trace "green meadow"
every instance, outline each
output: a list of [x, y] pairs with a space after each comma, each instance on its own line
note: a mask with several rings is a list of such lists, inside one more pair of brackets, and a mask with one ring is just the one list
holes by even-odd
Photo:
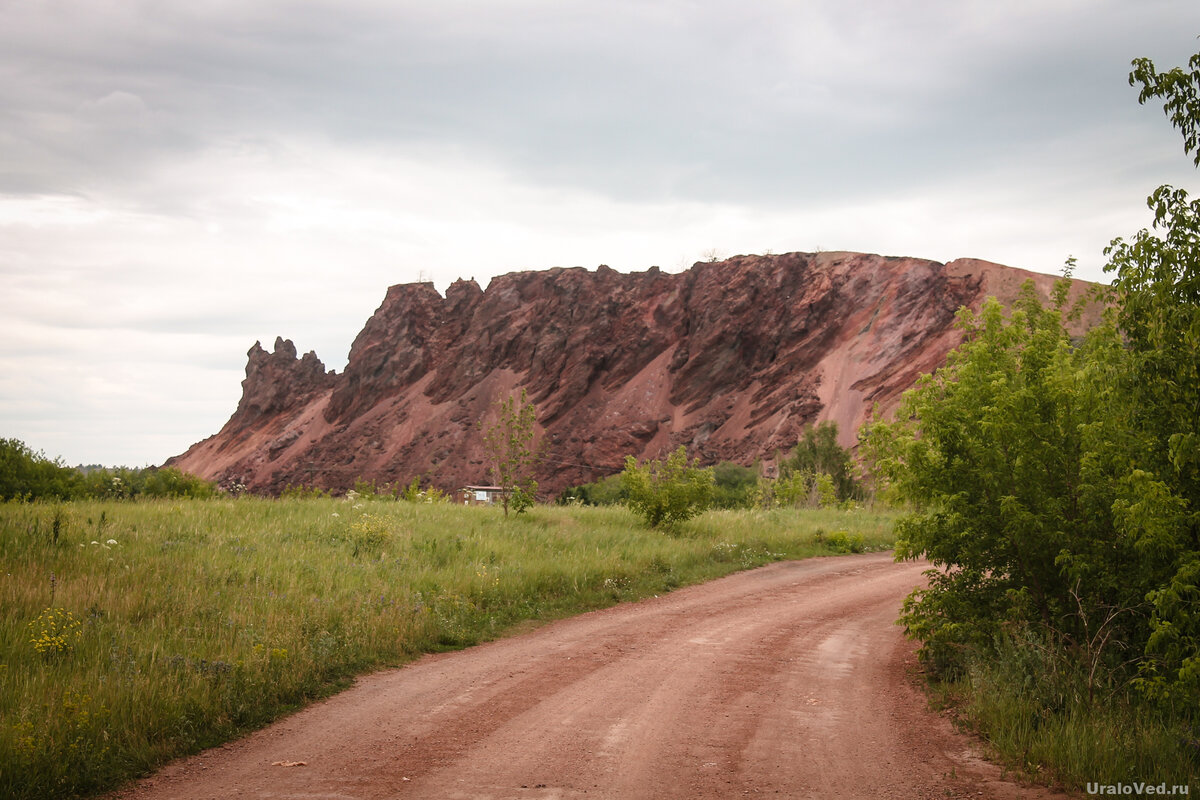
[[527, 620], [548, 620], [670, 590], [777, 560], [892, 547], [892, 515], [859, 510], [710, 511], [670, 531], [651, 530], [623, 507], [538, 507], [528, 514], [504, 516], [496, 508], [334, 499], [242, 499], [0, 503], [0, 796], [16, 798], [71, 797], [106, 791], [182, 755], [228, 740], [347, 685], [359, 673], [404, 663], [426, 652], [459, 648], [503, 635]]

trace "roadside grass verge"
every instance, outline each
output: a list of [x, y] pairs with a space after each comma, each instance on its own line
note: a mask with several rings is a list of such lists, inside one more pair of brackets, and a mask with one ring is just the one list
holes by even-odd
[[[1165, 783], [1165, 794], [1182, 796], [1182, 785], [1200, 791], [1195, 778], [1200, 767], [1200, 731], [1188, 727], [1182, 715], [1156, 708], [1128, 688], [1088, 679], [1085, 668], [1067, 652], [1007, 640], [999, 643], [995, 651], [970, 657], [967, 673], [956, 681], [930, 683], [933, 705], [952, 709], [960, 725], [987, 740], [997, 762], [1034, 781], [1084, 792], [1090, 783], [1102, 787], [1128, 787], [1133, 796], [1157, 796]], [[1135, 793], [1137, 785], [1151, 787], [1144, 795]]]
[[669, 532], [648, 530], [625, 508], [538, 507], [529, 514], [504, 518], [497, 509], [436, 504], [240, 498], [236, 500], [0, 504], [0, 797], [19, 798], [84, 796], [111, 789], [176, 757], [221, 743], [346, 686], [356, 674], [409, 661], [421, 653], [463, 647], [502, 635], [520, 621], [552, 619], [657, 593], [782, 559], [891, 548], [892, 515], [865, 511], [713, 511]]

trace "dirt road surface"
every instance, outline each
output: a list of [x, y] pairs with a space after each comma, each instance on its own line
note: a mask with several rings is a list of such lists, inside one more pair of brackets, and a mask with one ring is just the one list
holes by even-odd
[[634, 604], [627, 604], [546, 625], [527, 634], [454, 653], [428, 656], [406, 667], [364, 677], [350, 689], [241, 740], [173, 764], [119, 796], [125, 800], [261, 798], [439, 798], [444, 800], [586, 798], [904, 798], [1036, 798], [1061, 796], [1004, 780], [1000, 769], [974, 756], [971, 741], [934, 713], [912, 680], [913, 648], [894, 623], [903, 597], [922, 580], [923, 564], [894, 564], [889, 553], [779, 563]]

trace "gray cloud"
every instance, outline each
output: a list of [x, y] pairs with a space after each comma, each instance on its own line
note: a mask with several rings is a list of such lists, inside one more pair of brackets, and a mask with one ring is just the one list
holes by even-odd
[[1123, 82], [1132, 56], [1165, 48], [1186, 54], [1180, 24], [1200, 25], [1200, 12], [1179, 3], [1004, 3], [834, 3], [454, 3], [317, 3], [193, 4], [158, 3], [9, 4], [5, 10], [3, 103], [11, 162], [5, 170], [9, 191], [84, 191], [98, 180], [131, 181], [162, 159], [181, 158], [218, 140], [235, 140], [307, 131], [339, 141], [462, 147], [543, 182], [585, 182], [615, 196], [764, 198], [787, 203], [801, 184], [840, 194], [849, 180], [891, 188], [1009, 153], [1014, 145], [1131, 121], [1137, 116]]

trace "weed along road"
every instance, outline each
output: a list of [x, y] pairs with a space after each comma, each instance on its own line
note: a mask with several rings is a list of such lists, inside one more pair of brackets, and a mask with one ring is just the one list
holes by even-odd
[[923, 564], [896, 563], [885, 553], [779, 563], [659, 597], [549, 624], [522, 635], [458, 652], [425, 657], [409, 666], [364, 677], [354, 687], [238, 742], [180, 761], [118, 796], [131, 800], [186, 798], [726, 798], [758, 795], [800, 798], [1017, 798], [1054, 796], [1045, 790], [1004, 781], [1000, 769], [973, 756], [970, 741], [932, 712], [909, 676], [916, 657], [895, 621], [902, 598], [922, 580]]

